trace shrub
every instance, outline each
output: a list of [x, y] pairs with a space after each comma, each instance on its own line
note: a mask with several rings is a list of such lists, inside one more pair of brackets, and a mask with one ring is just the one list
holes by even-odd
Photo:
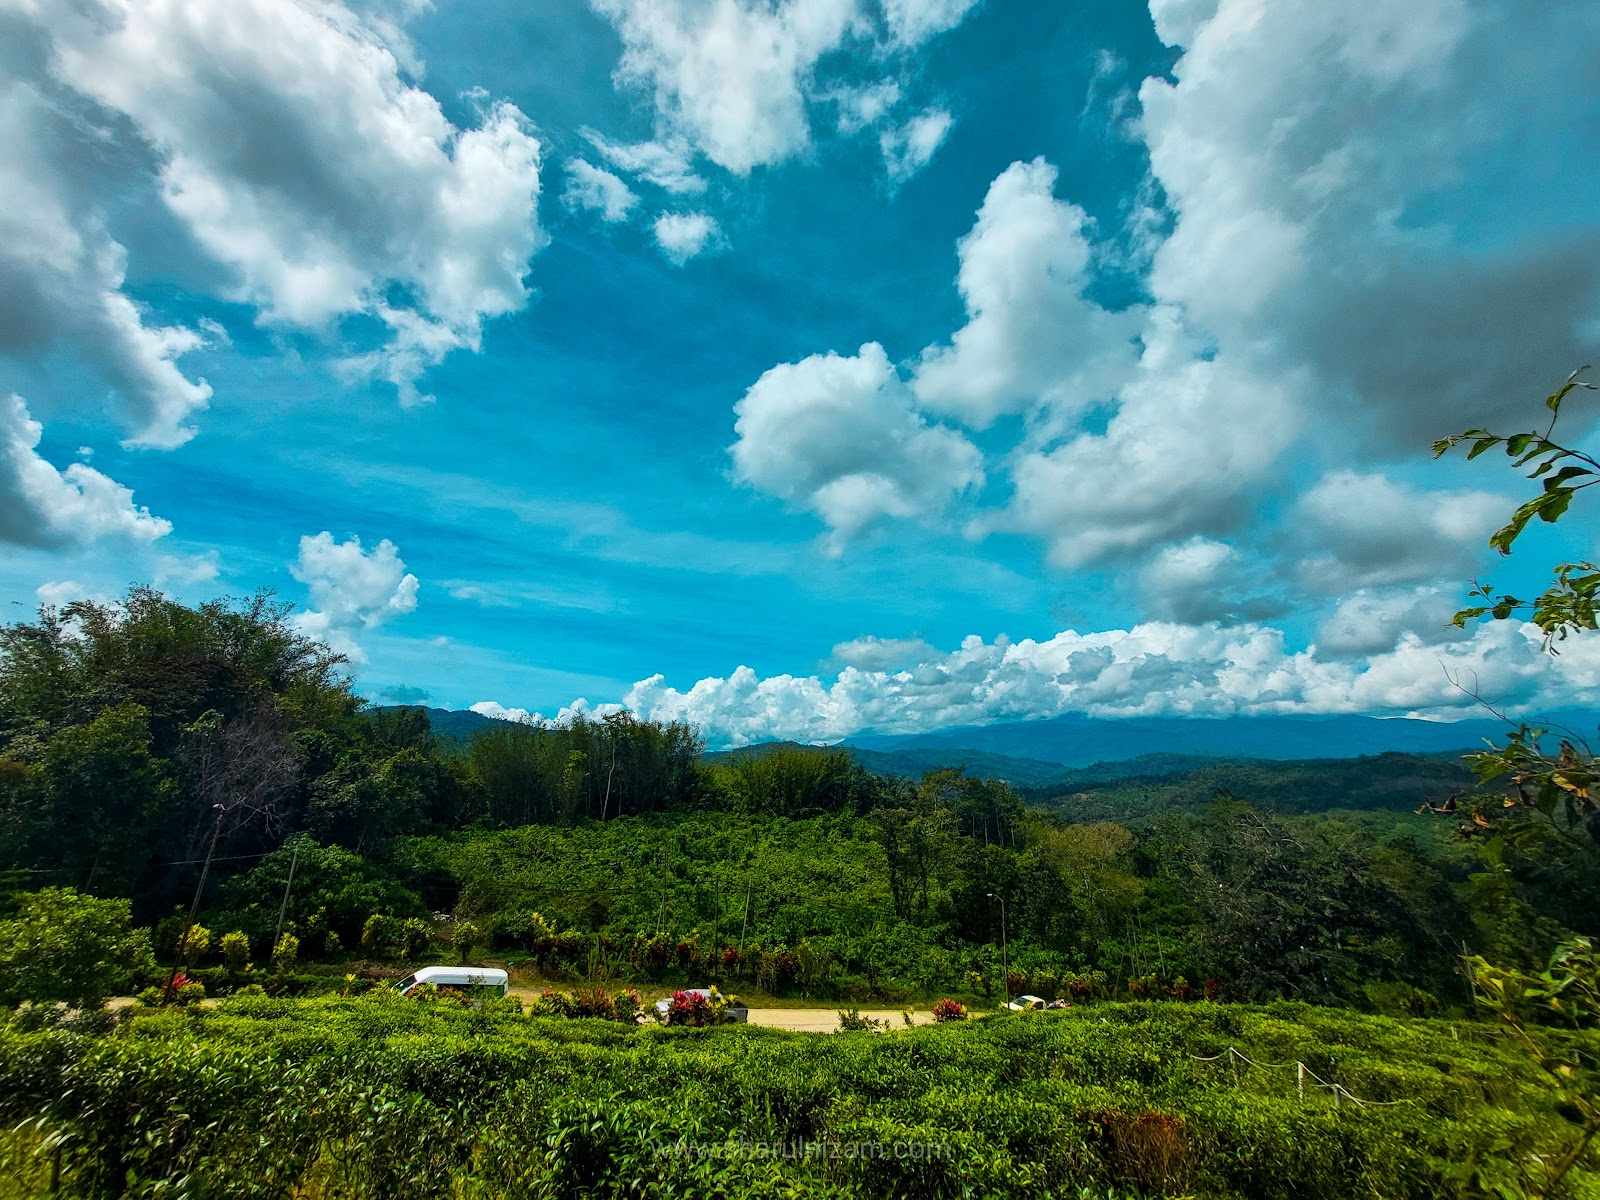
[[451, 944], [458, 953], [462, 964], [466, 964], [472, 951], [482, 940], [481, 929], [472, 921], [458, 921], [451, 932]]
[[197, 964], [206, 954], [211, 946], [212, 938], [211, 931], [203, 925], [196, 923], [191, 925], [185, 938], [180, 926], [178, 942], [175, 947], [175, 954], [179, 960]]
[[272, 953], [272, 965], [274, 973], [281, 976], [289, 974], [294, 966], [298, 955], [299, 940], [294, 934], [284, 933], [280, 938]]
[[935, 1023], [942, 1023], [964, 1021], [967, 1017], [967, 1011], [964, 1005], [951, 998], [945, 998], [936, 1002], [932, 1007], [932, 1018]]
[[863, 1016], [857, 1006], [839, 1012], [839, 1032], [882, 1032], [888, 1029], [888, 1021]]
[[69, 888], [49, 888], [17, 898], [17, 917], [0, 922], [0, 1006], [12, 1007], [24, 1000], [65, 1002], [77, 1006], [98, 1006], [109, 996], [126, 990], [137, 975], [154, 968], [146, 931], [131, 928], [129, 901], [86, 897]]
[[426, 923], [416, 918], [399, 918], [385, 914], [374, 914], [368, 918], [362, 932], [362, 945], [378, 957], [407, 959], [421, 955], [427, 948], [430, 938], [430, 929]]
[[206, 998], [206, 989], [203, 983], [193, 980], [187, 980], [175, 988], [175, 997], [177, 1002], [185, 1006], [193, 1006]]
[[245, 933], [237, 930], [224, 935], [219, 942], [220, 948], [230, 969], [237, 972], [248, 968], [251, 949], [250, 939]]

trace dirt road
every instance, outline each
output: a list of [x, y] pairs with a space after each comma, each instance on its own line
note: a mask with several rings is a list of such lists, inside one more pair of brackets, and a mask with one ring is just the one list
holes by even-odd
[[[796, 1031], [826, 1033], [837, 1031], [839, 1023], [839, 1009], [777, 1008], [751, 1008], [748, 1023]], [[887, 1021], [890, 1031], [905, 1027], [900, 1010], [864, 1010], [862, 1016]], [[928, 1024], [932, 1021], [931, 1012], [915, 1012], [911, 1014], [914, 1025]]]

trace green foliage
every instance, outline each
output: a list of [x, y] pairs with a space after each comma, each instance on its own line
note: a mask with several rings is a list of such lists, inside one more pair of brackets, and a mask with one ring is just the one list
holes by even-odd
[[[1107, 1005], [1088, 1012], [1021, 1014], [862, 1038], [811, 1037], [743, 1027], [638, 1030], [609, 1021], [536, 1019], [457, 1005], [415, 1005], [378, 995], [360, 1000], [229, 999], [213, 1009], [147, 1011], [109, 1035], [0, 1027], [0, 1125], [60, 1136], [63, 1188], [122, 1194], [130, 1177], [149, 1190], [205, 1196], [719, 1195], [729, 1197], [993, 1197], [1183, 1195], [1251, 1200], [1512, 1196], [1539, 1153], [1553, 1159], [1581, 1135], [1538, 1065], [1489, 1027], [1375, 1018], [1307, 1006]], [[1549, 1032], [1547, 1048], [1560, 1058], [1592, 1052], [1595, 1034]], [[1569, 1194], [1588, 1195], [1600, 1183], [1586, 1157], [1568, 1171]], [[1297, 1090], [1296, 1062], [1311, 1072], [1304, 1096]]]
[[364, 924], [360, 943], [378, 958], [409, 959], [421, 955], [428, 947], [432, 933], [426, 922], [416, 918], [400, 918], [385, 914], [372, 914]]
[[482, 932], [476, 924], [470, 921], [458, 921], [451, 932], [451, 945], [457, 950], [462, 964], [466, 964], [473, 949], [483, 941]]
[[273, 972], [278, 975], [287, 975], [292, 971], [298, 957], [300, 940], [293, 934], [287, 932], [281, 935], [272, 952], [271, 961]]
[[0, 1006], [13, 1006], [22, 1001], [48, 1002], [59, 1001], [75, 1005], [98, 1005], [109, 996], [125, 991], [140, 972], [151, 969], [152, 961], [147, 932], [131, 928], [129, 905], [127, 901], [95, 899], [67, 888], [48, 888], [16, 898], [17, 916], [0, 922]]
[[251, 951], [251, 943], [249, 937], [241, 931], [236, 930], [223, 936], [219, 945], [229, 968], [234, 971], [243, 971], [249, 963]]
[[[1491, 536], [1489, 545], [1506, 556], [1534, 516], [1547, 524], [1560, 520], [1577, 494], [1600, 481], [1600, 462], [1582, 451], [1551, 441], [1564, 400], [1576, 389], [1594, 390], [1595, 385], [1578, 379], [1587, 366], [1574, 371], [1559, 389], [1544, 400], [1551, 417], [1543, 434], [1536, 431], [1506, 436], [1476, 428], [1438, 440], [1432, 447], [1436, 459], [1463, 442], [1472, 442], [1467, 458], [1472, 459], [1500, 445], [1518, 468], [1527, 470], [1529, 479], [1542, 481], [1540, 492], [1517, 508], [1509, 521]], [[1523, 610], [1529, 610], [1528, 618], [1543, 630], [1546, 650], [1575, 631], [1597, 629], [1595, 601], [1600, 591], [1600, 566], [1586, 562], [1561, 564], [1555, 569], [1556, 585], [1531, 602], [1504, 595], [1495, 598], [1492, 587], [1475, 584], [1472, 595], [1487, 602], [1458, 612], [1454, 619], [1458, 627], [1485, 614], [1502, 621]]]

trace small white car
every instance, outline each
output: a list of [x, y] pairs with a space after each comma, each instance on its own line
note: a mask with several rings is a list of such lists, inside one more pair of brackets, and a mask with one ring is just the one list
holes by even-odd
[[1047, 1002], [1041, 997], [1033, 995], [1021, 995], [1007, 1005], [1008, 1009], [1015, 1011], [1036, 1010], [1042, 1010], [1047, 1008]]
[[418, 969], [415, 973], [397, 982], [395, 986], [401, 995], [409, 995], [419, 987], [426, 984], [439, 989], [452, 988], [502, 996], [506, 994], [509, 981], [508, 973], [503, 969], [487, 968], [431, 966]]

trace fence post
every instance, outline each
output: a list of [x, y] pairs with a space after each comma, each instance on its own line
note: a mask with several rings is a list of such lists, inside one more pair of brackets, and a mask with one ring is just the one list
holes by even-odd
[[1305, 1094], [1305, 1067], [1304, 1063], [1297, 1060], [1296, 1064], [1297, 1070], [1297, 1083], [1299, 1098], [1303, 1103]]

